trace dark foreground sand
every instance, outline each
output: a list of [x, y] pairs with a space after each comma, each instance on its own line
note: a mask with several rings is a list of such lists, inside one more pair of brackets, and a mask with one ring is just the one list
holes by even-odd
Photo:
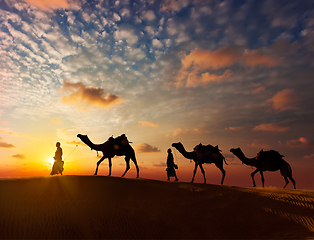
[[217, 239], [275, 239], [282, 238], [297, 239], [314, 238], [314, 191], [293, 191], [273, 189], [253, 189], [234, 187], [148, 180], [98, 176], [60, 176], [56, 177], [43, 177], [0, 180], [0, 239], [21, 238], [32, 239], [36, 238], [45, 239], [65, 238], [140, 239], [208, 239], [212, 238]]

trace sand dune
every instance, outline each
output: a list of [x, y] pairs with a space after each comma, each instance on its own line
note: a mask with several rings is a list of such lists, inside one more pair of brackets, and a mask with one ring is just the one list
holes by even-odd
[[257, 189], [186, 183], [98, 176], [57, 176], [55, 177], [46, 177], [7, 179], [0, 180], [0, 238], [5, 239], [28, 238], [53, 239], [57, 238], [94, 239], [183, 239], [231, 239], [265, 239], [276, 238], [296, 239], [314, 238], [314, 191], [295, 191], [272, 189]]

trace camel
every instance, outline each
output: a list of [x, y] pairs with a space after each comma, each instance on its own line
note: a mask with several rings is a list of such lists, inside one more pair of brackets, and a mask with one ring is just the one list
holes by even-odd
[[261, 150], [256, 157], [252, 158], [247, 158], [239, 147], [237, 148], [231, 148], [230, 151], [231, 152], [241, 160], [243, 165], [243, 163], [250, 166], [256, 167], [256, 170], [251, 173], [251, 175], [253, 182], [253, 187], [257, 187], [254, 179], [254, 175], [258, 172], [259, 172], [261, 176], [262, 185], [264, 188], [264, 179], [263, 172], [266, 171], [275, 171], [280, 170], [281, 175], [284, 177], [286, 183], [283, 188], [287, 186], [289, 182], [288, 177], [294, 185], [294, 189], [296, 189], [295, 181], [292, 176], [292, 170], [290, 164], [283, 159], [284, 156], [279, 154], [278, 152], [273, 150], [267, 151], [265, 151]]
[[[130, 168], [130, 159], [133, 161], [136, 167], [137, 173], [137, 178], [139, 178], [139, 169], [135, 155], [134, 149], [132, 148], [124, 134], [117, 138], [116, 139], [110, 138], [105, 142], [101, 144], [95, 144], [91, 142], [87, 135], [78, 134], [77, 137], [81, 139], [82, 143], [83, 142], [91, 148], [91, 150], [101, 151], [103, 153], [103, 157], [97, 162], [97, 166], [94, 175], [97, 175], [98, 171], [98, 168], [101, 162], [106, 158], [108, 158], [109, 164], [109, 176], [111, 176], [111, 170], [112, 164], [111, 160], [115, 155], [120, 156], [125, 156], [126, 168], [125, 172], [124, 172], [122, 176], [123, 178]], [[119, 137], [121, 141], [122, 140], [123, 141], [118, 144], [114, 144], [117, 143]]]
[[[203, 168], [202, 164], [207, 163], [214, 163], [219, 169], [222, 173], [222, 176], [221, 185], [223, 184], [226, 173], [226, 172], [223, 168], [223, 164], [224, 160], [227, 165], [228, 165], [225, 160], [224, 156], [220, 153], [218, 152], [217, 156], [214, 157], [213, 155], [208, 152], [206, 153], [201, 153], [196, 151], [197, 149], [201, 144], [194, 148], [196, 150], [192, 152], [187, 152], [181, 142], [177, 142], [179, 143], [172, 143], [172, 147], [175, 147], [185, 158], [193, 160], [195, 162], [195, 166], [191, 183], [193, 183], [198, 166], [199, 166], [203, 175], [204, 180], [204, 184], [206, 184], [206, 181], [205, 172]], [[203, 146], [201, 147], [205, 147], [207, 146]]]

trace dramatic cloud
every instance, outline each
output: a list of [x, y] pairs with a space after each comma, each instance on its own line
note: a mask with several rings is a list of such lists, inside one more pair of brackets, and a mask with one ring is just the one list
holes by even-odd
[[296, 105], [297, 97], [293, 89], [285, 89], [283, 90], [278, 92], [276, 95], [267, 101], [273, 104], [273, 108], [278, 111], [292, 110], [297, 109]]
[[254, 127], [253, 130], [258, 131], [262, 131], [279, 132], [285, 132], [290, 130], [290, 128], [288, 127], [284, 127], [274, 123], [271, 123], [267, 124], [261, 124], [257, 126]]
[[136, 152], [137, 150], [140, 153], [145, 153], [160, 152], [161, 150], [156, 147], [150, 146], [152, 145], [145, 143], [141, 143], [143, 144], [139, 144], [135, 145]]
[[156, 124], [146, 121], [139, 121], [138, 123], [142, 125], [143, 126], [149, 126], [154, 127], [158, 127], [158, 124]]
[[308, 147], [310, 145], [310, 141], [306, 138], [304, 137], [302, 137], [296, 140], [288, 140], [286, 143], [288, 147], [295, 148], [299, 148]]
[[16, 155], [12, 155], [12, 157], [20, 159], [26, 159], [26, 156], [23, 154], [14, 154]]
[[65, 79], [63, 86], [61, 90], [60, 89], [61, 93], [70, 93], [66, 96], [62, 96], [62, 103], [67, 104], [72, 104], [76, 105], [79, 109], [83, 110], [87, 110], [85, 106], [92, 106], [90, 105], [97, 106], [103, 108], [111, 107], [112, 106], [124, 102], [124, 100], [115, 95], [111, 94], [106, 94], [105, 90], [101, 88], [95, 87], [87, 87], [81, 82], [76, 83], [72, 83]]
[[277, 66], [281, 61], [272, 58], [266, 55], [262, 55], [261, 50], [247, 50], [247, 48], [244, 52], [238, 47], [222, 47], [215, 51], [195, 49], [196, 50], [192, 50], [190, 54], [185, 56], [181, 61], [181, 68], [178, 75], [176, 79], [176, 85], [181, 87], [184, 83], [184, 80], [187, 79], [187, 86], [191, 86], [198, 83], [204, 83], [212, 81], [218, 81], [225, 78], [229, 78], [231, 75], [231, 71], [225, 71], [223, 75], [218, 76], [214, 74], [209, 74], [208, 69], [215, 70], [225, 67], [228, 67], [236, 63], [241, 63], [245, 66], [251, 66], [262, 65], [266, 67], [270, 67]]
[[26, 2], [31, 5], [34, 5], [38, 7], [43, 10], [55, 9], [62, 8], [68, 8], [69, 6], [67, 0], [23, 0]]

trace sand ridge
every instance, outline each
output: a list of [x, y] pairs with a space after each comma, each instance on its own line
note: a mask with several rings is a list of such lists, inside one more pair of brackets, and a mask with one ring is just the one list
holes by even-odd
[[0, 179], [0, 239], [7, 239], [39, 239], [139, 239], [275, 239], [281, 238], [288, 239], [299, 239], [314, 238], [314, 192], [311, 191], [245, 188], [204, 184], [195, 184], [180, 182], [170, 182], [153, 180], [98, 176], [51, 176], [43, 177], [8, 179]]

